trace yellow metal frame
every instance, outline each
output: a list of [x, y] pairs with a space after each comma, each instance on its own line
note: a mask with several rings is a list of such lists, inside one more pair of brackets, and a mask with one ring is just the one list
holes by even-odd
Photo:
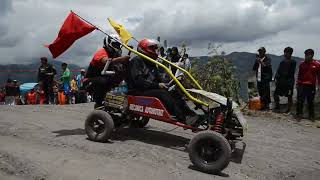
[[[123, 45], [126, 49], [147, 60], [159, 66], [165, 70], [166, 72], [174, 81], [187, 97], [194, 102], [208, 107], [209, 105], [206, 103], [192, 96], [184, 87], [179, 81], [172, 73], [169, 68], [155, 60], [129, 47], [125, 44], [123, 42]], [[182, 68], [163, 58], [160, 58], [163, 60], [173, 66], [187, 74], [192, 81], [198, 86], [198, 88], [202, 90], [201, 86], [199, 84], [192, 76], [189, 72]]]
[[197, 87], [201, 90], [202, 90], [202, 87], [200, 85], [187, 70], [184, 69], [169, 61], [164, 58], [159, 56], [158, 58], [159, 58], [167, 63], [180, 70], [185, 74], [189, 75], [188, 76]]

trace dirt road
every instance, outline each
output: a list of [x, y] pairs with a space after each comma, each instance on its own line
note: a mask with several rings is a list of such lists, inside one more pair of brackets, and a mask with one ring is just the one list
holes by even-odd
[[18, 106], [14, 107], [0, 106], [0, 180], [9, 180], [33, 179], [42, 180], [79, 180], [113, 180], [142, 180], [146, 179], [161, 180], [179, 179], [183, 180], [230, 179], [318, 179], [320, 175], [320, 129], [305, 126], [286, 120], [276, 120], [267, 115], [263, 118], [253, 117], [248, 117], [249, 129], [244, 140], [246, 147], [243, 157], [238, 153], [233, 155], [233, 162], [219, 175], [210, 175], [199, 172], [192, 167], [185, 146], [193, 135], [191, 132], [180, 129], [163, 123], [151, 121], [146, 129], [121, 129], [113, 137], [111, 143], [97, 143], [87, 140], [84, 130], [84, 122], [85, 118], [92, 108], [92, 104], [70, 106]]

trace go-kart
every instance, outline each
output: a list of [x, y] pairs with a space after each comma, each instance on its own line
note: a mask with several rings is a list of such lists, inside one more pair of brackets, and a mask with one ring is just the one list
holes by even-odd
[[193, 80], [198, 87], [197, 89], [185, 89], [175, 76], [162, 64], [147, 57], [126, 46], [131, 51], [153, 62], [159, 66], [165, 69], [185, 95], [188, 102], [189, 107], [196, 112], [201, 115], [201, 118], [191, 125], [179, 122], [170, 115], [165, 107], [159, 99], [152, 97], [138, 96], [130, 95], [130, 91], [127, 95], [115, 95], [108, 92], [103, 106], [98, 108], [89, 114], [85, 122], [85, 130], [89, 140], [100, 142], [107, 142], [116, 128], [120, 128], [126, 126], [138, 128], [142, 128], [146, 126], [150, 120], [155, 120], [160, 121], [181, 127], [186, 130], [190, 130], [196, 134], [191, 140], [187, 148], [189, 153], [190, 160], [198, 170], [208, 173], [218, 173], [228, 166], [236, 142], [240, 141], [243, 136], [247, 126], [246, 120], [240, 111], [238, 104], [227, 98], [214, 93], [204, 91], [188, 72], [177, 66], [175, 67], [180, 69]]

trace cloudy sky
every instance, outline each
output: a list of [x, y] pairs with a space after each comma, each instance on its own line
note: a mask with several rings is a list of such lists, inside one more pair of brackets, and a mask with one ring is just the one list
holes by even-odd
[[[167, 39], [170, 46], [178, 45], [184, 42], [190, 47], [189, 54], [195, 56], [208, 54], [208, 43], [213, 42], [223, 45], [223, 50], [229, 53], [237, 51], [255, 52], [261, 46], [265, 46], [268, 52], [280, 55], [284, 47], [291, 46], [295, 49], [294, 55], [302, 57], [305, 48], [312, 48], [316, 50], [316, 58], [320, 58], [320, 12], [318, 8], [320, 4], [320, 0], [174, 0], [133, 0], [31, 0], [0, 0], [0, 64], [15, 63], [27, 63], [37, 59], [41, 56], [51, 56], [50, 52], [43, 45], [51, 42], [55, 39], [62, 24], [71, 9], [107, 32], [113, 32], [106, 20], [110, 17], [127, 27], [138, 40], [145, 37], [154, 38], [160, 35], [162, 40]], [[102, 44], [103, 34], [97, 31], [79, 40], [62, 55], [57, 58], [59, 60], [82, 65], [88, 64], [93, 54]]]

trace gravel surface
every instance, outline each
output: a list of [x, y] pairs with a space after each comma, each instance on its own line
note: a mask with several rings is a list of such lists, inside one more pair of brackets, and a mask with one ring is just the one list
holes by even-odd
[[309, 179], [320, 179], [320, 129], [314, 124], [304, 121], [297, 123], [289, 117], [267, 113], [248, 113], [249, 128], [244, 138], [246, 147], [242, 154], [243, 144], [237, 144], [237, 150], [233, 155], [233, 160], [225, 170], [219, 175], [213, 175], [202, 173], [194, 169], [189, 159], [186, 147], [189, 141], [194, 135], [193, 133], [171, 125], [151, 120], [145, 129], [121, 129], [115, 132], [110, 143], [97, 143], [88, 140], [84, 130], [84, 120], [93, 107], [92, 103], [83, 105], [57, 106], [0, 106], [0, 180], [19, 180], [23, 179], [38, 180], [80, 180], [130, 180], [142, 180], [146, 179], [161, 180], [182, 179], [180, 180], [235, 179], [239, 180], [248, 179]]

